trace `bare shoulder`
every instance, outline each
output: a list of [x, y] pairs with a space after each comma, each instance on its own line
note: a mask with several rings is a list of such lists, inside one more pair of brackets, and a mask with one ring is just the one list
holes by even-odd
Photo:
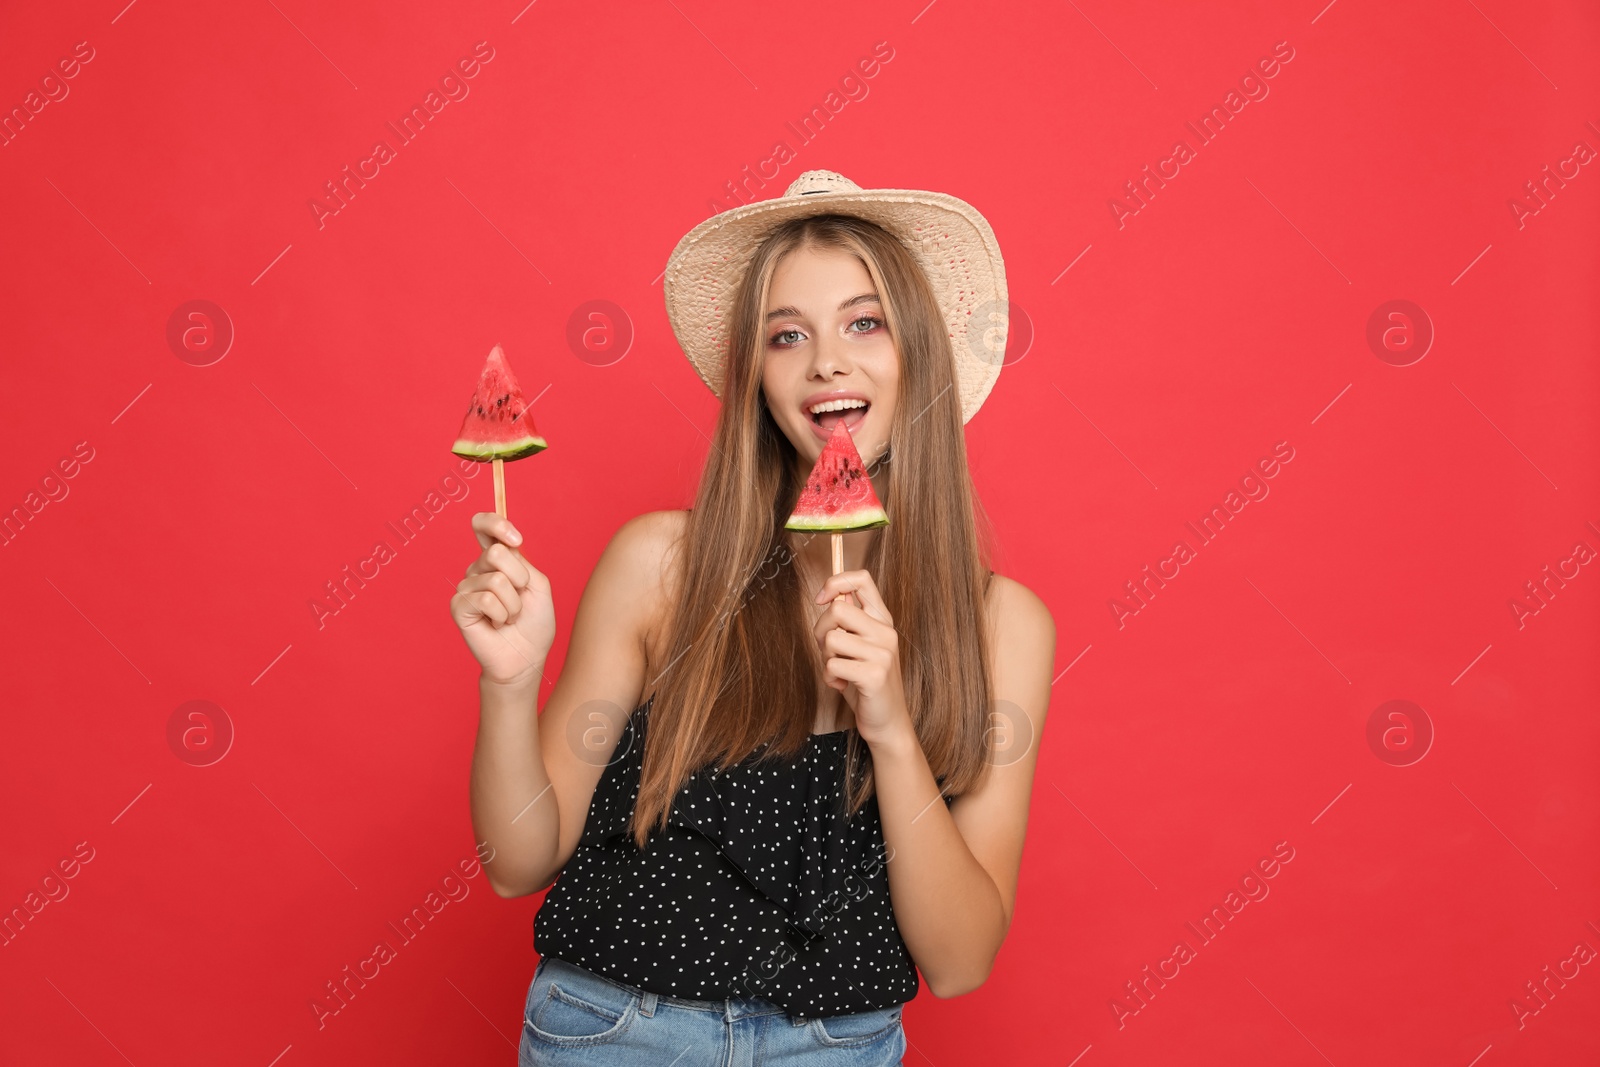
[[680, 570], [682, 540], [687, 527], [688, 511], [680, 509], [668, 509], [641, 513], [623, 524], [615, 538], [619, 552], [625, 559], [620, 577], [641, 616], [640, 639], [652, 661], [667, 606], [675, 592], [677, 576]]
[[993, 647], [1005, 642], [1022, 640], [1035, 650], [1041, 647], [1055, 649], [1056, 629], [1053, 617], [1044, 601], [1026, 585], [996, 572], [988, 586], [986, 604], [990, 618], [990, 633], [995, 640]]
[[1030, 724], [1024, 728], [1035, 741], [1042, 736], [1053, 682], [1057, 632], [1053, 616], [1044, 601], [1025, 584], [996, 573], [989, 583], [986, 601], [991, 692], [999, 706], [1026, 717]]
[[670, 509], [644, 512], [628, 520], [620, 527], [616, 536], [636, 564], [658, 566], [664, 563], [686, 528], [688, 513], [683, 510]]

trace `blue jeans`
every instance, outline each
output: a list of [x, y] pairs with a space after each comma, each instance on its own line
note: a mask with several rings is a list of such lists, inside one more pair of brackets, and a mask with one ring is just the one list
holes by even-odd
[[856, 1067], [897, 1067], [906, 1048], [900, 1006], [826, 1018], [799, 1018], [770, 1001], [749, 996], [715, 1001], [684, 999], [646, 992], [557, 958], [541, 957], [527, 995], [518, 1061], [519, 1067], [575, 1067], [589, 1064], [610, 1067], [800, 1067], [811, 1064]]

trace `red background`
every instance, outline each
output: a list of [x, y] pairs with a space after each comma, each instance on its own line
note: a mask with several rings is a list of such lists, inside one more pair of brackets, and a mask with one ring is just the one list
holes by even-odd
[[[581, 587], [608, 537], [632, 514], [690, 502], [716, 405], [673, 343], [657, 280], [678, 237], [730, 199], [725, 185], [786, 141], [795, 154], [753, 197], [777, 196], [805, 168], [839, 169], [861, 185], [946, 190], [986, 213], [1005, 252], [1017, 328], [1006, 372], [967, 432], [974, 474], [1000, 534], [999, 568], [1046, 599], [1061, 634], [1015, 922], [989, 983], [956, 1001], [921, 993], [907, 1009], [908, 1063], [1538, 1064], [1596, 1062], [1600, 972], [1567, 958], [1600, 949], [1595, 641], [1600, 622], [1596, 524], [1596, 304], [1600, 171], [1562, 160], [1600, 147], [1596, 10], [1583, 4], [967, 4], [501, 3], [107, 3], [7, 5], [0, 107], [15, 108], [80, 40], [94, 55], [0, 150], [7, 219], [0, 508], [28, 510], [0, 547], [4, 617], [1, 908], [19, 908], [81, 841], [94, 855], [0, 950], [0, 1058], [8, 1063], [175, 1064], [513, 1063], [538, 898], [499, 900], [480, 875], [321, 1029], [310, 1003], [474, 851], [466, 797], [478, 673], [446, 611], [453, 586], [476, 551], [468, 515], [494, 506], [487, 475], [402, 546], [389, 529], [456, 468], [448, 449], [486, 351], [503, 341], [552, 447], [507, 469], [510, 506], [557, 595], [557, 669]], [[321, 227], [309, 203], [482, 40], [494, 51], [468, 87]], [[1282, 41], [1294, 52], [1220, 134], [1120, 225], [1110, 203]], [[1126, 991], [1281, 841], [1294, 852], [1255, 900], [1142, 1006]], [[190, 700], [213, 702], [235, 734], [220, 762], [192, 766], [168, 725]], [[1282, 441], [1293, 456], [1204, 548], [1189, 530]], [[882, 43], [892, 54], [808, 144], [790, 129]], [[220, 361], [202, 333], [169, 346], [168, 322], [190, 300], [218, 305], [236, 335]], [[320, 625], [311, 603], [382, 538], [397, 555]], [[612, 301], [632, 344], [569, 345], [568, 320], [588, 300]], [[1402, 331], [1371, 347], [1368, 320], [1399, 298], [1436, 334], [1421, 360]], [[1124, 588], [1182, 539], [1197, 553], [1140, 607]], [[1417, 708], [1369, 741], [1369, 723], [1391, 699]], [[1524, 185], [1565, 166], [1540, 203]], [[81, 441], [93, 458], [50, 480]]]

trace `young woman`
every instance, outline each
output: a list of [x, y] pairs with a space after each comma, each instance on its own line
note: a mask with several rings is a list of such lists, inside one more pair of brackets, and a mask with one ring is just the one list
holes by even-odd
[[[525, 1003], [521, 1064], [896, 1064], [907, 1046], [899, 1013], [924, 980], [935, 997], [956, 997], [984, 984], [1011, 923], [1033, 775], [1050, 692], [1055, 635], [1051, 614], [1029, 589], [988, 570], [962, 430], [1000, 372], [1006, 299], [1002, 262], [989, 225], [967, 204], [939, 193], [861, 189], [835, 172], [810, 171], [781, 197], [734, 209], [700, 224], [678, 244], [665, 274], [668, 311], [681, 346], [723, 404], [693, 509], [645, 513], [624, 524], [602, 554], [579, 604], [565, 663], [541, 714], [535, 702], [555, 627], [549, 580], [524, 557], [521, 533], [493, 512], [472, 517], [481, 550], [451, 601], [451, 610], [480, 666], [481, 719], [470, 778], [473, 829], [494, 851], [484, 870], [502, 898], [550, 890], [535, 920], [536, 971]], [[829, 534], [795, 534], [783, 528], [835, 422], [843, 418], [891, 524], [844, 534], [844, 572], [832, 574]]]

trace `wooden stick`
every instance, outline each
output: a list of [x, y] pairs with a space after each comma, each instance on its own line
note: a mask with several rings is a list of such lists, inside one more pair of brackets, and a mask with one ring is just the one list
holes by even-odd
[[[837, 575], [843, 571], [843, 537], [842, 532], [834, 531], [831, 535], [832, 563], [832, 574]], [[849, 598], [853, 595], [847, 592], [835, 597], [835, 601]]]
[[492, 460], [493, 468], [496, 512], [502, 518], [507, 517], [503, 459], [497, 457]]

